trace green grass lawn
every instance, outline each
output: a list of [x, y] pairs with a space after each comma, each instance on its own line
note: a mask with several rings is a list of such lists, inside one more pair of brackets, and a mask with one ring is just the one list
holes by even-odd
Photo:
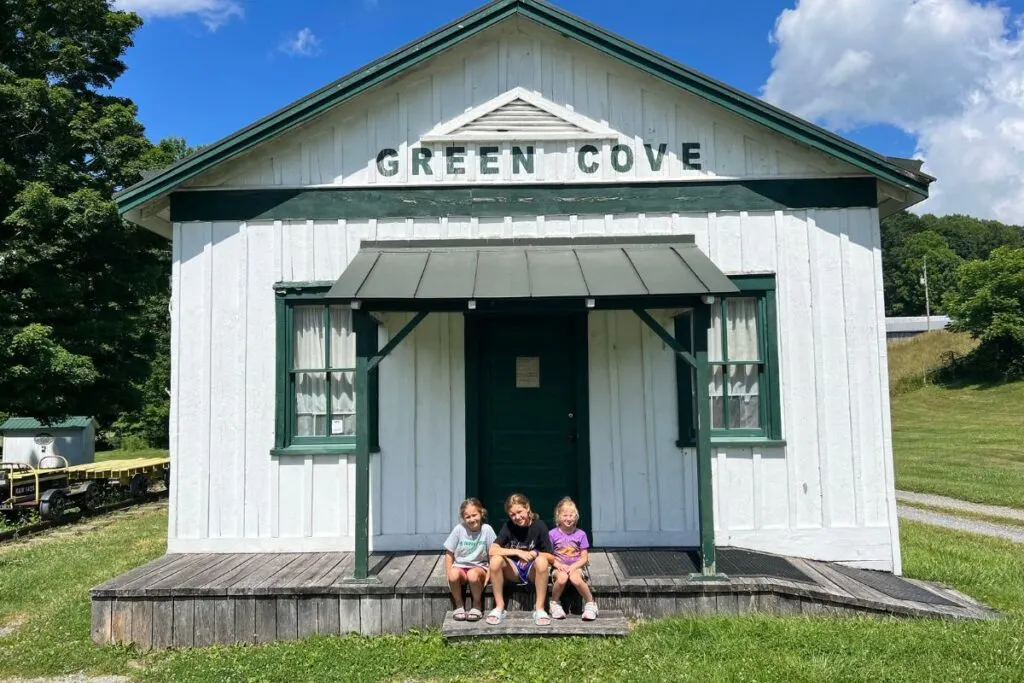
[[748, 681], [934, 680], [1005, 681], [1024, 680], [1024, 553], [1018, 545], [912, 524], [902, 524], [905, 571], [910, 576], [943, 581], [1006, 612], [1007, 618], [998, 622], [957, 623], [934, 620], [783, 618], [756, 616], [733, 618], [671, 619], [638, 625], [627, 638], [616, 640], [527, 640], [446, 645], [435, 631], [398, 637], [317, 637], [303, 641], [262, 646], [221, 647], [147, 654], [130, 647], [91, 645], [88, 588], [163, 553], [166, 514], [151, 507], [84, 536], [66, 538], [46, 537], [16, 546], [0, 547], [0, 625], [23, 620], [20, 629], [0, 641], [0, 678], [56, 675], [82, 671], [88, 674], [120, 674], [151, 681], [460, 680], [641, 680]]
[[1024, 508], [1024, 381], [987, 388], [972, 386], [957, 388], [930, 386], [892, 398], [892, 421], [896, 484], [899, 489], [944, 495], [974, 502]]
[[141, 450], [115, 450], [96, 452], [95, 457], [96, 461], [103, 461], [127, 459], [152, 458], [168, 457], [169, 451], [165, 449], [143, 449]]

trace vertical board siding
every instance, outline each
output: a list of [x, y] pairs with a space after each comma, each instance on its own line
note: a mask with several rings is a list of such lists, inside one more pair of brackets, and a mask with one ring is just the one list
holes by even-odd
[[[274, 281], [332, 279], [340, 275], [363, 239], [559, 235], [689, 234], [727, 272], [777, 273], [780, 373], [785, 448], [717, 448], [712, 470], [719, 543], [750, 544], [758, 531], [772, 531], [762, 538], [827, 538], [828, 529], [846, 527], [888, 530], [893, 522], [891, 446], [888, 426], [877, 217], [874, 209], [836, 211], [605, 215], [511, 216], [492, 219], [438, 218], [185, 224], [174, 226], [171, 447], [176, 463], [170, 530], [171, 542], [238, 539], [231, 549], [348, 549], [353, 531], [354, 460], [346, 455], [272, 457], [275, 394]], [[631, 311], [592, 312], [588, 340], [593, 531], [596, 543], [638, 545], [695, 543], [697, 538], [696, 470], [694, 449], [678, 449], [673, 354]], [[381, 453], [371, 457], [371, 526], [374, 548], [434, 548], [450, 529], [465, 488], [464, 324], [461, 314], [431, 314], [381, 365]], [[381, 344], [397, 333], [412, 317], [408, 314], [381, 315]], [[670, 328], [670, 312], [652, 311], [661, 324]], [[885, 554], [850, 561], [894, 562]]]
[[[726, 177], [818, 176], [848, 174], [853, 167], [770, 133], [691, 94], [686, 93], [532, 23], [520, 20], [510, 34], [508, 26], [496, 27], [470, 39], [424, 66], [352, 101], [226, 165], [188, 183], [192, 186], [222, 186], [226, 187], [340, 185], [357, 186], [412, 183], [599, 182], [611, 179], [649, 181], [715, 176]], [[492, 175], [479, 174], [478, 143], [455, 143], [466, 147], [463, 174], [449, 173], [443, 158], [444, 143], [420, 143], [421, 137], [435, 127], [517, 86], [539, 93], [550, 101], [616, 129], [619, 139], [600, 143], [600, 167], [597, 173], [583, 173], [576, 167], [579, 142], [517, 140], [514, 145], [535, 147], [535, 173], [511, 173], [511, 145], [499, 145], [500, 172]], [[377, 172], [376, 153], [386, 148], [395, 149], [401, 161], [397, 174], [388, 177]], [[634, 156], [630, 171], [616, 174], [610, 162], [612, 144], [625, 144]], [[431, 174], [412, 174], [411, 150], [422, 147], [432, 151]], [[682, 142], [699, 142], [699, 169], [685, 167], [682, 157]], [[656, 171], [643, 144], [652, 144], [651, 155], [657, 156], [659, 144], [667, 146]]]

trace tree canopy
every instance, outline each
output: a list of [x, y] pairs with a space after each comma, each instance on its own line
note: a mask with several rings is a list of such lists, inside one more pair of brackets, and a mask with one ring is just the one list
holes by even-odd
[[168, 246], [162, 239], [122, 221], [111, 198], [113, 192], [138, 180], [143, 169], [165, 165], [173, 160], [175, 142], [155, 146], [146, 139], [133, 101], [110, 94], [109, 89], [126, 68], [122, 58], [142, 20], [135, 14], [111, 10], [106, 0], [5, 0], [0, 25], [0, 293], [0, 413], [52, 418], [78, 413], [97, 416], [102, 422], [141, 405], [140, 383], [148, 377], [158, 331], [147, 318], [147, 308], [167, 293], [169, 268]]

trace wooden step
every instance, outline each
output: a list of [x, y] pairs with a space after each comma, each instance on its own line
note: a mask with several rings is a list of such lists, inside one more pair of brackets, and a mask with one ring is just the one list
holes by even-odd
[[448, 641], [468, 640], [482, 638], [560, 636], [609, 636], [616, 637], [627, 636], [629, 628], [628, 622], [621, 610], [601, 610], [598, 619], [588, 622], [583, 621], [579, 615], [571, 614], [561, 620], [553, 620], [549, 626], [538, 626], [533, 623], [532, 612], [509, 610], [503, 623], [499, 625], [488, 625], [484, 619], [476, 622], [454, 621], [452, 610], [446, 613], [442, 627], [442, 636]]

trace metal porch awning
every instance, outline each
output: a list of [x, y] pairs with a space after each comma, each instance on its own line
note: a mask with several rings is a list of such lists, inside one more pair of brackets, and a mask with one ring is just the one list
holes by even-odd
[[532, 299], [669, 296], [737, 293], [738, 289], [695, 244], [691, 236], [429, 240], [363, 242], [359, 252], [327, 294], [328, 298], [353, 301], [406, 301]]

